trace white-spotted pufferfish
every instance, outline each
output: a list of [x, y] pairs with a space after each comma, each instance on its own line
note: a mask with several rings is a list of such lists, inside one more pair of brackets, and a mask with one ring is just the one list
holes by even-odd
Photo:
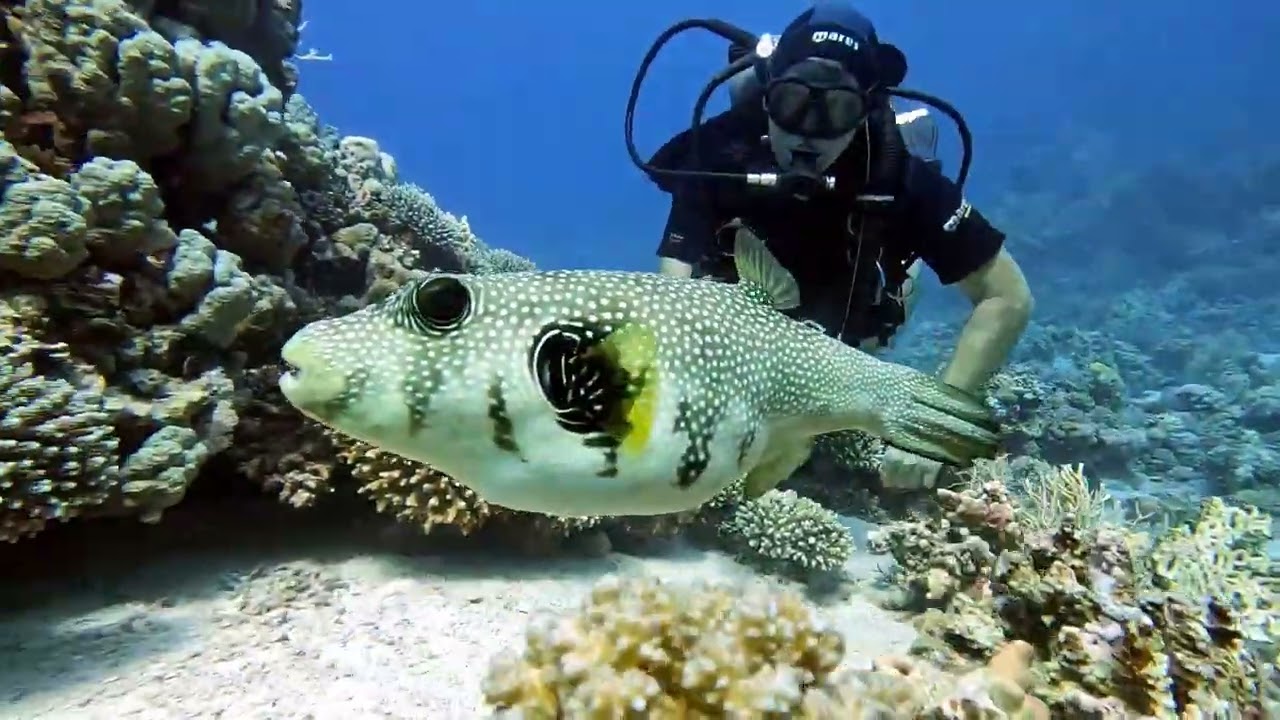
[[807, 460], [816, 435], [847, 429], [863, 430], [898, 448], [961, 467], [996, 453], [998, 430], [982, 400], [915, 369], [878, 359], [779, 312], [799, 304], [799, 287], [757, 238], [744, 228], [735, 237], [738, 284], [620, 271], [551, 271], [485, 275], [432, 274], [406, 284], [386, 299], [345, 316], [313, 322], [296, 333], [281, 350], [290, 370], [279, 379], [282, 393], [301, 412], [343, 434], [438, 469], [498, 506], [561, 516], [662, 514], [693, 509], [744, 475], [747, 497], [757, 497], [783, 481]]

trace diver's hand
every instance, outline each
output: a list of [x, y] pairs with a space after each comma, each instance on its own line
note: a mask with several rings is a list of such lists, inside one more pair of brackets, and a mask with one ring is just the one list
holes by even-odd
[[882, 484], [888, 490], [914, 490], [931, 488], [935, 486], [942, 467], [942, 463], [889, 446], [883, 454], [880, 471]]

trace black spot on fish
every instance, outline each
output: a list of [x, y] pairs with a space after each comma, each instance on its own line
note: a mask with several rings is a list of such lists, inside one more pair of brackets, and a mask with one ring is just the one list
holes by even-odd
[[613, 436], [605, 434], [596, 434], [587, 436], [582, 440], [585, 447], [596, 449], [617, 449], [620, 445], [620, 440]]
[[409, 430], [411, 434], [415, 434], [426, 426], [426, 416], [430, 408], [431, 398], [424, 390], [437, 387], [439, 382], [439, 376], [438, 371], [424, 381], [404, 381], [401, 386], [402, 395], [405, 399], [406, 411], [408, 416]]
[[504, 451], [521, 456], [519, 448], [515, 440], [513, 424], [508, 414], [506, 403], [502, 388], [501, 378], [495, 377], [490, 384], [488, 390], [489, 407], [488, 416], [492, 420], [493, 430], [492, 440], [495, 446]]
[[748, 428], [741, 441], [739, 447], [737, 459], [737, 463], [740, 470], [744, 470], [743, 466], [745, 461], [746, 456], [754, 443], [756, 436], [755, 428]]
[[638, 392], [639, 379], [634, 378], [597, 351], [600, 343], [613, 329], [611, 325], [595, 323], [579, 318], [543, 327], [529, 351], [529, 369], [543, 397], [556, 413], [556, 419], [561, 428], [581, 436], [583, 447], [602, 451], [603, 467], [596, 473], [600, 477], [614, 477], [618, 475], [619, 446], [629, 427], [619, 416], [624, 404]]
[[698, 426], [694, 423], [693, 408], [687, 399], [682, 399], [678, 404], [674, 426], [674, 433], [684, 434], [688, 441], [677, 468], [676, 475], [676, 485], [681, 488], [688, 488], [695, 484], [707, 468], [710, 460], [709, 445], [711, 437], [710, 430], [715, 427], [715, 422], [708, 422], [700, 432]]
[[410, 402], [406, 407], [409, 427], [409, 432], [411, 436], [415, 435], [425, 427], [425, 414], [424, 410]]
[[608, 335], [607, 326], [590, 324], [580, 319], [546, 326], [539, 333], [531, 347], [528, 356], [529, 370], [543, 397], [556, 413], [557, 423], [567, 431], [583, 435], [605, 432], [617, 435], [626, 431], [619, 419], [620, 410], [638, 389], [634, 386], [637, 380], [598, 351], [600, 341]]
[[618, 476], [619, 470], [618, 464], [620, 440], [612, 435], [604, 434], [587, 435], [583, 440], [583, 444], [586, 448], [603, 450], [604, 467], [595, 474], [600, 477], [610, 478]]
[[358, 370], [350, 373], [346, 379], [344, 392], [325, 403], [322, 411], [331, 415], [337, 415], [347, 410], [354, 402], [365, 394], [369, 377], [368, 371]]

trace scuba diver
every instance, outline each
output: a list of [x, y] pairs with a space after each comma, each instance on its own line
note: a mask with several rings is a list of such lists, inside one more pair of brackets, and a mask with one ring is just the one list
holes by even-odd
[[[1005, 361], [1028, 324], [1034, 301], [1022, 271], [1003, 243], [1006, 237], [966, 200], [962, 190], [971, 157], [971, 137], [960, 113], [938, 98], [900, 86], [907, 72], [907, 58], [894, 46], [879, 40], [870, 21], [845, 2], [819, 2], [793, 20], [779, 37], [759, 36], [718, 20], [687, 20], [661, 35], [640, 67], [627, 109], [626, 140], [633, 161], [671, 198], [671, 209], [657, 250], [661, 274], [729, 281], [737, 280], [731, 255], [735, 228], [745, 225], [761, 238], [799, 283], [802, 304], [790, 314], [851, 345], [873, 352], [888, 346], [914, 309], [922, 264], [930, 267], [944, 286], [956, 286], [973, 306], [941, 379], [976, 394]], [[631, 131], [636, 99], [646, 70], [665, 42], [690, 27], [709, 30], [731, 41], [728, 68], [716, 75], [698, 99], [691, 128], [673, 137], [646, 162], [636, 153]], [[955, 121], [965, 150], [956, 181], [945, 176], [936, 157], [936, 126], [925, 107], [896, 113], [891, 97], [931, 104]], [[884, 488], [907, 490], [934, 486], [941, 466], [938, 462], [889, 448], [880, 469]], [[731, 108], [703, 122], [703, 110], [715, 88], [730, 83]]]

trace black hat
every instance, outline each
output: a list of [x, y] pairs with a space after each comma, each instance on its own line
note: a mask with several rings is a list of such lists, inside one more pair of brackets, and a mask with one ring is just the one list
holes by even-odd
[[904, 54], [892, 44], [879, 42], [871, 21], [847, 3], [836, 1], [820, 1], [792, 21], [782, 33], [769, 60], [769, 73], [776, 78], [796, 63], [809, 58], [823, 58], [837, 61], [854, 75], [863, 88], [898, 86], [904, 80], [907, 70], [907, 62]]

